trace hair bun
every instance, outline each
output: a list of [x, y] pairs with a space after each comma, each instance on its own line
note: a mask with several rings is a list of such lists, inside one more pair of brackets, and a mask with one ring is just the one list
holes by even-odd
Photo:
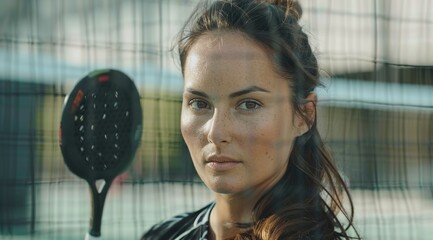
[[298, 20], [301, 18], [302, 14], [303, 13], [302, 8], [299, 2], [295, 0], [271, 0], [269, 2], [278, 6], [282, 8], [287, 16], [291, 16]]

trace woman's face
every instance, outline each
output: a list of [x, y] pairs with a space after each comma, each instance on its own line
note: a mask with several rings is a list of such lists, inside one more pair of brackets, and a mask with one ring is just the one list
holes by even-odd
[[238, 33], [207, 33], [196, 40], [189, 52], [184, 67], [184, 76], [185, 80], [181, 119], [181, 131], [191, 154], [194, 165], [199, 175], [206, 185], [216, 193], [229, 194], [244, 194], [264, 191], [276, 183], [283, 175], [287, 166], [294, 139], [298, 134], [297, 126], [301, 123], [300, 118], [295, 115], [291, 103], [291, 96], [288, 81], [277, 74], [265, 49]]

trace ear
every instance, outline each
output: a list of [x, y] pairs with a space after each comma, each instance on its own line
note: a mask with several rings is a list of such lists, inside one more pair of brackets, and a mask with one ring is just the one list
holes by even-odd
[[313, 125], [315, 121], [316, 114], [317, 96], [315, 93], [309, 93], [307, 97], [304, 99], [304, 103], [301, 107], [302, 114], [297, 114], [295, 122], [295, 127], [297, 131], [297, 135], [300, 136], [307, 132]]

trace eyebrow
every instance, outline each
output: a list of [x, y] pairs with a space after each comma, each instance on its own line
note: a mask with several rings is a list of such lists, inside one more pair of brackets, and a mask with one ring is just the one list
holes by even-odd
[[257, 86], [251, 86], [244, 89], [230, 94], [229, 97], [232, 98], [234, 98], [243, 95], [253, 92], [258, 92], [256, 91], [269, 93], [270, 91]]
[[[256, 86], [250, 86], [246, 88], [232, 93], [228, 96], [231, 98], [239, 97], [240, 96], [253, 92], [264, 92], [269, 93], [270, 91], [260, 87]], [[209, 98], [209, 97], [206, 93], [196, 90], [192, 88], [188, 88], [185, 90], [195, 95], [200, 96], [205, 98]]]

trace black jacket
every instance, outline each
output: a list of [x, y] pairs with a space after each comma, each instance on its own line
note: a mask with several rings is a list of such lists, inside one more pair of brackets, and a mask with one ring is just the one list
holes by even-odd
[[142, 240], [208, 240], [208, 234], [210, 213], [215, 204], [216, 203], [212, 203], [197, 211], [178, 215], [170, 219], [164, 221], [154, 226], [143, 235]]

